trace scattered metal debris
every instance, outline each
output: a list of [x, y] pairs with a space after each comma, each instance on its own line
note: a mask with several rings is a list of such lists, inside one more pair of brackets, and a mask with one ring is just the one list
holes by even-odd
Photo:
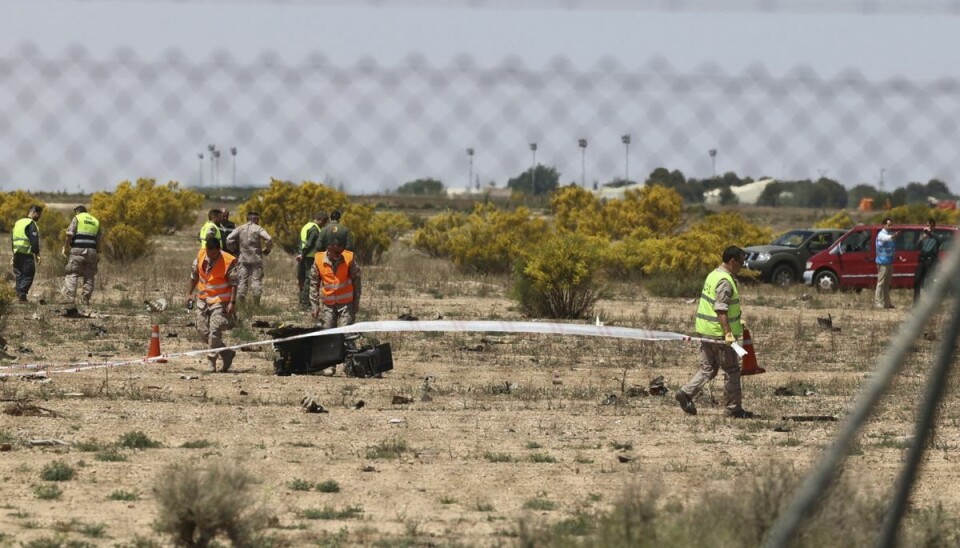
[[618, 461], [622, 463], [628, 463], [634, 460], [635, 457], [625, 454], [618, 454], [617, 457]]
[[818, 325], [822, 330], [834, 332], [840, 332], [842, 328], [835, 327], [833, 326], [831, 313], [830, 315], [828, 312], [828, 316], [825, 318], [820, 317], [816, 318]]
[[305, 413], [328, 413], [328, 410], [321, 404], [317, 401], [316, 396], [312, 394], [307, 394], [301, 401], [301, 406]]
[[29, 440], [27, 443], [32, 446], [70, 446], [71, 444], [63, 440], [57, 439], [38, 439], [34, 440]]
[[618, 403], [620, 398], [615, 394], [607, 394], [601, 401], [601, 405], [614, 405]]
[[156, 313], [163, 312], [168, 307], [168, 303], [166, 299], [162, 297], [149, 301], [151, 300], [145, 300], [144, 303], [148, 312], [152, 313]]
[[364, 400], [359, 400], [353, 404], [350, 408], [354, 410], [358, 410], [364, 407], [366, 405], [365, 404]]
[[391, 403], [395, 405], [403, 405], [413, 403], [414, 399], [410, 397], [406, 396], [398, 395], [393, 395]]
[[650, 381], [649, 386], [649, 394], [652, 396], [663, 396], [667, 394], [668, 390], [665, 385], [665, 381], [664, 376], [660, 375]]
[[779, 396], [810, 396], [816, 394], [816, 389], [814, 385], [800, 381], [796, 381], [788, 384], [788, 385], [775, 388], [774, 395]]

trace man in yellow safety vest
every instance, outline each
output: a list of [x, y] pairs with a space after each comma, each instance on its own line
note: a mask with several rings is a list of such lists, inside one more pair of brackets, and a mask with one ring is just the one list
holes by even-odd
[[696, 330], [699, 336], [711, 341], [700, 341], [699, 369], [689, 382], [678, 390], [675, 397], [686, 414], [697, 415], [697, 410], [693, 401], [705, 384], [716, 377], [721, 368], [725, 373], [724, 402], [728, 416], [735, 418], [752, 418], [754, 414], [742, 408], [740, 368], [737, 354], [731, 346], [743, 333], [739, 287], [734, 276], [741, 270], [747, 254], [737, 246], [730, 246], [724, 250], [721, 265], [707, 276], [700, 297], [696, 317]]
[[88, 306], [94, 289], [95, 278], [98, 270], [98, 258], [101, 240], [101, 233], [99, 220], [87, 212], [86, 206], [80, 205], [74, 209], [75, 215], [67, 229], [62, 253], [66, 258], [64, 292], [67, 299], [72, 305], [75, 301], [78, 283], [82, 282], [81, 303]]
[[319, 247], [321, 230], [328, 222], [329, 216], [326, 211], [321, 210], [316, 215], [313, 221], [307, 222], [300, 230], [299, 252], [296, 257], [297, 265], [297, 275], [299, 294], [299, 303], [302, 309], [307, 310], [310, 306], [310, 273], [313, 269], [315, 254], [326, 249]]
[[220, 243], [220, 247], [223, 248], [224, 244], [224, 239], [219, 225], [222, 219], [222, 211], [219, 209], [212, 209], [208, 211], [208, 220], [200, 229], [198, 237], [201, 249], [205, 247], [207, 238], [214, 235]]
[[43, 208], [39, 205], [30, 205], [27, 217], [19, 219], [15, 224], [11, 233], [13, 257], [12, 263], [15, 279], [15, 285], [18, 301], [27, 302], [27, 295], [33, 283], [37, 267], [40, 263], [40, 241], [39, 232], [36, 222], [42, 215]]

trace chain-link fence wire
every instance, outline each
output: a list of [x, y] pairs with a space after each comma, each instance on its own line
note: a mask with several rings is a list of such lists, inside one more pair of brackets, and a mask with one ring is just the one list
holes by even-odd
[[[427, 7], [436, 8], [467, 7], [477, 9], [534, 9], [647, 11], [680, 13], [687, 12], [707, 12], [814, 13], [818, 14], [831, 13], [921, 15], [960, 15], [960, 0], [204, 0], [209, 4], [247, 5], [251, 4], [348, 6], [353, 7], [364, 6], [380, 8], [409, 7]], [[184, 0], [124, 0], [129, 4], [173, 4], [184, 3]], [[94, 3], [103, 0], [71, 0], [76, 3]]]
[[416, 178], [438, 178], [449, 187], [503, 185], [535, 163], [558, 168], [561, 183], [605, 183], [621, 177], [642, 182], [655, 167], [667, 167], [699, 179], [729, 171], [755, 178], [768, 175], [782, 180], [817, 179], [822, 173], [849, 186], [863, 182], [876, 185], [885, 178], [889, 187], [937, 178], [951, 184], [960, 167], [957, 121], [960, 117], [960, 80], [949, 78], [921, 82], [899, 77], [872, 82], [853, 69], [827, 78], [804, 66], [778, 74], [760, 64], [736, 74], [710, 64], [692, 72], [679, 72], [661, 57], [630, 67], [608, 57], [585, 69], [560, 56], [543, 66], [532, 67], [516, 56], [488, 66], [465, 54], [441, 65], [415, 54], [393, 67], [368, 58], [343, 66], [316, 52], [295, 64], [267, 52], [253, 62], [238, 61], [226, 49], [199, 60], [178, 49], [148, 60], [127, 47], [98, 59], [78, 44], [58, 55], [44, 55], [36, 45], [25, 44], [0, 56], [0, 185], [67, 191], [111, 188], [121, 180], [147, 176], [195, 185], [263, 185], [271, 178], [326, 181], [352, 192], [384, 192]]
[[[853, 407], [841, 426], [837, 436], [822, 454], [785, 510], [779, 515], [764, 539], [764, 548], [778, 548], [789, 546], [803, 520], [812, 513], [818, 500], [826, 496], [850, 452], [852, 446], [882, 397], [886, 393], [905, 360], [922, 336], [924, 328], [941, 307], [951, 291], [956, 291], [960, 274], [960, 248], [952, 247], [948, 252], [931, 287], [923, 292], [920, 300], [910, 316], [895, 333], [886, 351], [880, 358], [874, 373], [858, 395]], [[960, 321], [960, 300], [954, 298], [934, 366], [929, 372], [923, 398], [918, 405], [916, 427], [903, 469], [892, 492], [892, 502], [878, 541], [878, 546], [889, 547], [896, 545], [897, 534], [935, 423], [936, 412], [944, 395], [947, 378], [954, 358]]]

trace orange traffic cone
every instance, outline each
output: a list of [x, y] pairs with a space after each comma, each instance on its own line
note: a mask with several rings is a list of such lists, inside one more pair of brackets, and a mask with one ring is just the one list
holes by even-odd
[[741, 345], [748, 353], [742, 359], [741, 375], [749, 375], [765, 373], [765, 369], [758, 366], [758, 363], [756, 355], [749, 330], [744, 327], [743, 334], [743, 339]]
[[[153, 323], [147, 358], [153, 358], [161, 356], [159, 326]], [[157, 363], [167, 363], [167, 359], [152, 360]]]

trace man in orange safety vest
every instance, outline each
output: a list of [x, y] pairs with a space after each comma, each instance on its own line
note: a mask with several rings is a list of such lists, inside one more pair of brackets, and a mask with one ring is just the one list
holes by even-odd
[[221, 372], [229, 371], [235, 354], [234, 350], [211, 351], [225, 346], [223, 339], [224, 332], [232, 328], [238, 281], [238, 270], [236, 260], [234, 256], [221, 250], [220, 240], [212, 235], [205, 239], [205, 247], [200, 249], [197, 257], [193, 262], [187, 298], [187, 307], [191, 305], [194, 297], [193, 293], [196, 288], [196, 328], [202, 340], [208, 343], [209, 352], [207, 357], [213, 372], [217, 371], [216, 363], [218, 355], [222, 358]]

